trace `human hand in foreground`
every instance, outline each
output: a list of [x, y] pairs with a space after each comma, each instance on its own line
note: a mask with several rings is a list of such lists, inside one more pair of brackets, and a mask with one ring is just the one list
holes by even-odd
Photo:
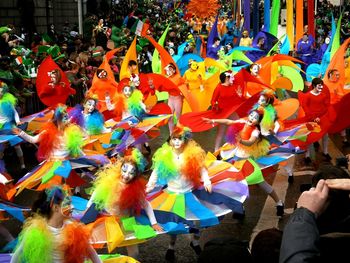
[[328, 198], [328, 195], [329, 189], [325, 181], [326, 180], [321, 179], [317, 184], [316, 187], [313, 187], [308, 191], [303, 192], [299, 198], [297, 203], [297, 207], [303, 207], [307, 209], [316, 215], [316, 216], [320, 214], [325, 210]]
[[350, 179], [344, 178], [340, 178], [342, 179], [327, 179], [326, 182], [327, 186], [332, 189], [347, 190], [349, 190], [350, 192]]

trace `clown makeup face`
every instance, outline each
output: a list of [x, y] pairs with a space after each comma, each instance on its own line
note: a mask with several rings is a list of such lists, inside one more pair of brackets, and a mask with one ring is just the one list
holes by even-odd
[[133, 76], [130, 78], [130, 79], [136, 88], [137, 87], [140, 85], [140, 77], [137, 75]]
[[48, 73], [51, 80], [51, 83], [55, 85], [57, 85], [59, 83], [60, 79], [60, 72], [58, 70], [54, 70], [50, 72], [48, 72]]
[[126, 98], [128, 98], [132, 95], [133, 91], [133, 89], [129, 86], [125, 86], [123, 89], [123, 94], [124, 94]]
[[169, 65], [165, 68], [166, 75], [169, 77], [172, 77], [170, 76], [174, 75], [175, 71], [173, 67]]
[[248, 124], [251, 125], [257, 125], [259, 122], [259, 116], [258, 112], [254, 111], [252, 111], [248, 116]]
[[329, 45], [328, 44], [330, 43], [330, 39], [331, 38], [327, 37], [325, 39], [325, 44]]
[[91, 113], [95, 110], [96, 104], [95, 100], [91, 99], [89, 99], [85, 102], [84, 107], [84, 113], [86, 114]]
[[67, 218], [71, 217], [73, 207], [72, 206], [72, 201], [70, 196], [66, 196], [62, 202], [61, 205], [61, 212], [64, 217]]
[[255, 76], [257, 76], [259, 71], [259, 65], [255, 64], [253, 64], [251, 68], [251, 74]]
[[317, 84], [315, 87], [315, 89], [317, 93], [321, 93], [323, 89], [323, 84]]
[[183, 148], [185, 142], [183, 138], [179, 137], [181, 138], [177, 137], [172, 137], [170, 141], [170, 145], [176, 150], [179, 150]]
[[102, 70], [98, 73], [97, 77], [100, 79], [104, 79], [107, 78], [107, 71], [103, 70]]
[[68, 112], [64, 112], [63, 114], [61, 123], [65, 125], [69, 123], [69, 117], [67, 113]]
[[124, 163], [121, 168], [121, 181], [126, 184], [130, 183], [135, 177], [136, 175], [136, 170], [135, 166], [131, 163], [127, 163], [129, 162], [125, 163]]
[[262, 106], [266, 106], [267, 102], [266, 97], [264, 95], [260, 95], [258, 102], [259, 105]]

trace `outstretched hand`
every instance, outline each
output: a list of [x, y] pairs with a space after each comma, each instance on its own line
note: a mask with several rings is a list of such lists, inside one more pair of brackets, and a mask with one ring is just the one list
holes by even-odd
[[212, 191], [212, 185], [210, 184], [208, 185], [204, 185], [205, 190], [209, 193], [213, 192]]
[[161, 226], [157, 223], [153, 225], [152, 224], [152, 228], [156, 231], [158, 232], [162, 232], [165, 230], [161, 227], [163, 226]]
[[22, 131], [22, 130], [16, 127], [14, 128], [12, 128], [12, 132], [16, 135], [19, 135]]

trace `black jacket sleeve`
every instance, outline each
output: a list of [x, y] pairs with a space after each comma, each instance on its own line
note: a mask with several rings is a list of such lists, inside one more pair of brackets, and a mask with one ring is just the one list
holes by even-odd
[[319, 245], [319, 241], [320, 235], [316, 224], [316, 220], [315, 216], [312, 212], [305, 208], [302, 207], [295, 210], [284, 229], [280, 253], [280, 263], [287, 263], [318, 262], [320, 256]]

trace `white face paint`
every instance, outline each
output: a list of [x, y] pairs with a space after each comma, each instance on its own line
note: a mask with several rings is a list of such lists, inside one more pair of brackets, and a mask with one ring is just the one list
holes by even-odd
[[259, 70], [259, 66], [255, 64], [254, 64], [251, 69], [251, 71], [252, 75], [256, 75], [254, 76], [258, 75]]
[[3, 89], [4, 88], [0, 87], [0, 96], [1, 98], [4, 94], [3, 93]]
[[258, 102], [259, 105], [261, 106], [265, 106], [267, 104], [266, 97], [264, 95], [260, 95]]
[[253, 111], [249, 114], [248, 119], [248, 124], [252, 125], [256, 125], [259, 121], [259, 116], [258, 112], [254, 111]]
[[331, 38], [327, 37], [325, 39], [325, 44], [329, 45], [328, 44], [330, 43], [330, 39]]
[[127, 99], [128, 98], [132, 95], [132, 93], [133, 91], [131, 87], [129, 86], [125, 86], [123, 89], [123, 93]]
[[175, 53], [175, 52], [173, 48], [171, 48], [169, 49], [169, 53], [172, 57]]
[[62, 124], [68, 124], [69, 122], [69, 117], [67, 113], [64, 113], [63, 117], [62, 118]]
[[315, 86], [317, 92], [321, 93], [323, 89], [323, 84], [317, 84], [316, 87]]
[[169, 66], [168, 66], [165, 68], [166, 74], [168, 77], [172, 76], [175, 72], [173, 68]]
[[121, 178], [122, 182], [126, 184], [131, 182], [132, 180], [136, 175], [136, 170], [135, 166], [131, 163], [124, 163], [121, 168]]
[[182, 148], [184, 144], [184, 140], [183, 139], [174, 137], [175, 138], [171, 138], [170, 143], [170, 144], [174, 149], [178, 150]]
[[96, 104], [95, 106], [95, 101], [91, 99], [90, 99], [86, 101], [84, 105], [84, 112], [87, 113], [92, 113], [94, 111]]

